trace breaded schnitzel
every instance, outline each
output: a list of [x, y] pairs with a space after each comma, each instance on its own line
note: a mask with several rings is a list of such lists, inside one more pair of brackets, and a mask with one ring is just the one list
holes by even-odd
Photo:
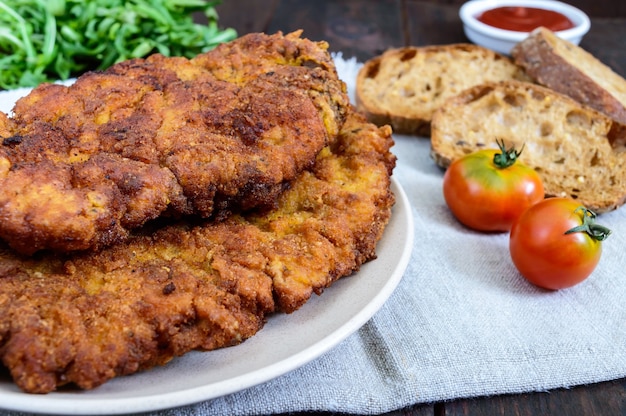
[[179, 57], [167, 58], [160, 55], [120, 63], [103, 72], [92, 72], [79, 77], [73, 86], [42, 85], [17, 102], [12, 118], [0, 113], [0, 237], [16, 250], [29, 255], [43, 248], [61, 252], [103, 247], [124, 240], [130, 231], [159, 216], [192, 214], [220, 219], [235, 211], [272, 206], [281, 192], [302, 170], [310, 167], [319, 151], [334, 139], [344, 121], [349, 104], [344, 85], [338, 78], [325, 42], [311, 42], [295, 32], [287, 35], [250, 34], [191, 60]]
[[312, 169], [300, 173], [290, 189], [281, 194], [276, 208], [266, 213], [236, 214], [222, 221], [179, 222], [134, 234], [125, 242], [108, 247], [97, 253], [19, 255], [4, 246], [0, 249], [0, 358], [19, 387], [27, 392], [44, 393], [72, 383], [84, 389], [91, 389], [114, 377], [160, 365], [193, 349], [215, 349], [240, 343], [261, 329], [268, 314], [281, 311], [291, 313], [305, 303], [313, 293], [319, 294], [336, 280], [359, 269], [361, 264], [375, 257], [375, 247], [389, 219], [395, 198], [390, 189], [390, 179], [396, 158], [389, 150], [393, 143], [389, 126], [378, 128], [356, 113], [351, 113], [336, 140], [320, 152]]

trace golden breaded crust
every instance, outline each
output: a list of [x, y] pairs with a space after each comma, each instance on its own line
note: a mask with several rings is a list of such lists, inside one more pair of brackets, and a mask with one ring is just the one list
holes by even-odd
[[66, 384], [74, 384], [84, 389], [91, 389], [114, 377], [160, 365], [193, 349], [209, 350], [238, 344], [259, 331], [269, 313], [281, 311], [290, 313], [302, 306], [314, 292], [319, 294], [336, 280], [359, 269], [361, 264], [374, 258], [376, 246], [390, 218], [394, 197], [390, 189], [390, 178], [396, 159], [390, 150], [393, 143], [390, 127], [377, 128], [357, 113], [350, 115], [336, 141], [320, 152], [312, 169], [300, 173], [292, 187], [281, 195], [276, 208], [268, 212], [233, 215], [221, 222], [182, 222], [141, 230], [124, 243], [114, 245], [96, 253], [58, 255], [48, 254], [26, 257], [3, 246], [0, 250], [0, 359], [9, 370], [16, 384], [25, 392], [46, 393]]
[[298, 34], [278, 35], [252, 34], [191, 60], [179, 57], [167, 58], [159, 55], [122, 62], [103, 72], [84, 74], [72, 86], [42, 85], [17, 102], [12, 119], [0, 118], [0, 236], [16, 250], [29, 254], [45, 248], [61, 252], [99, 248], [124, 240], [131, 230], [165, 214], [185, 215], [192, 214], [220, 219], [235, 211], [243, 211], [257, 207], [271, 207], [285, 187], [303, 170], [311, 167], [318, 152], [335, 138], [346, 117], [348, 102], [344, 84], [338, 78], [326, 45], [300, 38]]

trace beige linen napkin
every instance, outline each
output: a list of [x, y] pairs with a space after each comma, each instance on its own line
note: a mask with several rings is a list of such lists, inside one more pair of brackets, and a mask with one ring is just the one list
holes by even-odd
[[[575, 288], [554, 292], [538, 289], [521, 278], [510, 261], [507, 234], [481, 234], [468, 230], [455, 221], [447, 209], [441, 192], [442, 172], [429, 157], [429, 141], [425, 138], [396, 136], [395, 152], [399, 159], [394, 174], [408, 195], [414, 219], [415, 241], [410, 263], [397, 289], [380, 311], [358, 331], [329, 352], [299, 369], [261, 385], [203, 403], [152, 413], [156, 415], [239, 415], [282, 413], [307, 410], [369, 414], [386, 412], [413, 404], [493, 394], [540, 391], [626, 377], [626, 281], [624, 277], [626, 237], [626, 208], [600, 216], [599, 221], [614, 231], [605, 242], [603, 257], [593, 276]], [[339, 72], [352, 89], [358, 65], [355, 61], [336, 56]]]
[[[521, 278], [510, 259], [508, 251], [508, 234], [481, 234], [468, 230], [455, 221], [446, 207], [441, 190], [442, 172], [429, 157], [430, 144], [427, 138], [397, 136], [394, 152], [399, 158], [394, 174], [408, 195], [414, 216], [415, 238], [411, 261], [398, 288], [382, 309], [359, 331], [322, 357], [284, 376], [254, 388], [198, 405], [177, 409], [185, 414], [262, 414], [309, 410], [370, 414], [385, 412], [412, 404], [494, 394], [540, 391], [626, 377], [626, 277], [626, 207], [601, 216], [598, 221], [612, 229], [613, 233], [604, 243], [603, 258], [590, 279], [571, 289], [551, 292], [534, 287]], [[338, 70], [352, 92], [359, 65], [353, 60], [343, 60], [340, 54], [336, 59]]]

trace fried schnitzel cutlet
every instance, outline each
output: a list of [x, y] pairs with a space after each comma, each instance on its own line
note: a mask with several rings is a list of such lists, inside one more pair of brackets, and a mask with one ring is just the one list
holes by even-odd
[[0, 112], [0, 236], [15, 250], [29, 255], [44, 248], [60, 252], [100, 248], [124, 240], [131, 230], [163, 215], [195, 215], [220, 219], [234, 211], [273, 206], [278, 196], [301, 171], [311, 167], [319, 151], [334, 140], [345, 119], [349, 103], [343, 82], [339, 80], [325, 42], [314, 42], [300, 37], [300, 31], [285, 35], [250, 34], [193, 59], [158, 55], [122, 62], [103, 72], [89, 72], [70, 86], [44, 84], [16, 103], [11, 118]]
[[269, 314], [278, 312], [293, 313], [315, 293], [319, 294], [336, 280], [359, 269], [361, 264], [374, 258], [376, 245], [388, 222], [395, 199], [389, 185], [396, 158], [390, 151], [393, 141], [390, 127], [377, 128], [357, 113], [350, 113], [336, 141], [321, 150], [312, 169], [301, 172], [290, 188], [279, 197], [277, 207], [266, 213], [233, 214], [223, 221], [176, 222], [156, 229], [136, 232], [125, 242], [108, 247], [97, 253], [86, 252], [69, 254], [39, 253], [31, 257], [21, 255], [5, 246], [0, 247], [0, 360], [9, 370], [16, 384], [26, 392], [46, 393], [68, 383], [89, 390], [113, 378], [164, 364], [173, 358], [195, 349], [210, 350], [240, 343], [260, 330]]

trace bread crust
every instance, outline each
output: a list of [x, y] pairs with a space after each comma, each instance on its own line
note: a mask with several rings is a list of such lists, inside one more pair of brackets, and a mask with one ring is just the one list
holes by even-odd
[[569, 42], [558, 37], [552, 32], [545, 28], [538, 28], [527, 38], [512, 49], [511, 54], [516, 64], [524, 68], [527, 74], [538, 83], [559, 92], [567, 95], [580, 102], [606, 114], [622, 124], [626, 124], [626, 81], [611, 69], [585, 50]]
[[604, 114], [582, 104], [565, 95], [535, 84], [512, 81], [489, 83], [473, 87], [450, 99], [434, 113], [432, 124], [431, 145], [431, 156], [438, 165], [445, 168], [455, 160], [469, 153], [485, 148], [497, 148], [496, 139], [504, 140], [507, 147], [513, 146], [517, 149], [523, 149], [520, 160], [537, 171], [543, 180], [546, 196], [571, 197], [598, 214], [613, 210], [624, 204], [626, 200], [626, 153], [623, 147], [622, 126]]
[[459, 43], [447, 45], [415, 46], [391, 49], [365, 63], [357, 75], [355, 98], [357, 109], [367, 116], [369, 121], [378, 125], [390, 124], [395, 133], [429, 136], [432, 113], [448, 98], [474, 85], [489, 81], [494, 82], [507, 79], [530, 80], [508, 57], [474, 44]]

